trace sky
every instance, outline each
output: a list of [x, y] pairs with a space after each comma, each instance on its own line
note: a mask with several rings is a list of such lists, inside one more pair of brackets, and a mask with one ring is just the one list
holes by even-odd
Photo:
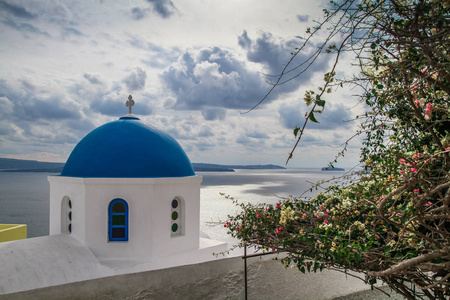
[[[306, 29], [322, 18], [322, 11], [330, 1], [318, 0], [154, 0], [102, 1], [86, 0], [0, 0], [0, 157], [65, 162], [76, 144], [93, 129], [129, 113], [125, 104], [130, 94], [134, 100], [133, 113], [143, 121], [168, 133], [180, 143], [192, 162], [227, 164], [284, 164], [296, 140], [292, 129], [303, 124], [307, 108], [302, 98], [306, 90], [316, 88], [323, 80], [323, 74], [329, 71], [332, 57], [324, 54], [318, 58], [305, 74], [275, 89], [264, 102], [249, 113], [244, 113], [258, 103], [271, 88], [270, 83], [286, 64], [295, 48], [300, 46]], [[333, 160], [341, 145], [354, 133], [356, 124], [350, 121], [358, 112], [352, 89], [329, 94], [325, 112], [318, 117], [320, 124], [309, 124], [303, 139], [287, 167], [323, 167]], [[338, 166], [351, 167], [359, 161], [359, 142], [354, 142]], [[296, 64], [308, 57], [324, 36], [323, 32], [297, 57]], [[350, 72], [350, 65], [341, 72]]]

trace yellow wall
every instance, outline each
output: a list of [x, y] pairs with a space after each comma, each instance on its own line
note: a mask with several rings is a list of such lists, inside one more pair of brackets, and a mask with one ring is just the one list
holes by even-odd
[[13, 241], [13, 240], [26, 239], [27, 237], [27, 225], [25, 224], [0, 224], [0, 242]]

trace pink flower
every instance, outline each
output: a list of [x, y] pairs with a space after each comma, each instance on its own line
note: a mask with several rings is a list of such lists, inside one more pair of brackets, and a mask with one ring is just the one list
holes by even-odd
[[428, 103], [426, 106], [425, 111], [425, 115], [428, 119], [429, 118], [431, 117], [433, 104], [432, 103]]
[[278, 230], [280, 231], [283, 230], [282, 226], [281, 228], [280, 226]]
[[268, 220], [270, 217], [271, 216], [267, 216]]
[[415, 193], [419, 193], [420, 191], [420, 189], [418, 188], [416, 189], [414, 189], [413, 192]]
[[422, 154], [420, 153], [418, 153], [412, 156], [414, 158], [418, 158], [422, 156]]
[[276, 208], [280, 208], [281, 204], [280, 206], [280, 203], [276, 203]]
[[304, 218], [308, 217], [307, 216], [307, 214], [305, 213], [301, 216]]
[[322, 205], [320, 205], [320, 210], [323, 210], [324, 206]]
[[404, 170], [400, 170], [401, 175], [402, 174], [405, 174], [405, 171]]
[[280, 230], [276, 230], [278, 231], [275, 233], [279, 234], [280, 232]]
[[427, 207], [432, 205], [431, 201], [428, 201], [425, 205], [426, 207], [427, 205]]
[[259, 218], [261, 216], [258, 214], [257, 213], [256, 218]]
[[415, 168], [411, 168], [412, 173], [413, 172], [417, 172], [417, 169]]
[[328, 223], [328, 220], [324, 220], [323, 223], [326, 224]]
[[227, 226], [227, 224], [224, 224], [225, 229]]
[[400, 159], [400, 164], [405, 164], [406, 160], [405, 162], [405, 159], [401, 158], [403, 159]]

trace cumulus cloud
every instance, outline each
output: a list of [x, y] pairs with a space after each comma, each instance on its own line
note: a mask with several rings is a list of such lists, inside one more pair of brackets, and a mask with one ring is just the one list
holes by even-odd
[[[48, 87], [37, 84], [31, 80], [22, 79], [13, 81], [9, 83], [4, 80], [0, 80], [0, 103], [1, 111], [0, 115], [1, 119], [0, 124], [0, 141], [2, 145], [2, 150], [12, 153], [21, 152], [46, 152], [51, 153], [55, 151], [60, 151], [68, 145], [75, 143], [81, 139], [87, 132], [95, 127], [93, 123], [88, 119], [84, 119], [81, 109], [80, 103], [74, 102], [70, 96], [54, 88], [50, 93]], [[55, 144], [60, 145], [56, 150]]]
[[152, 11], [158, 15], [163, 18], [169, 18], [174, 12], [176, 8], [175, 7], [174, 3], [170, 0], [147, 0], [147, 3], [151, 6], [148, 8], [134, 7], [131, 12], [132, 18], [135, 20], [139, 20], [145, 18], [150, 11]]
[[[174, 63], [164, 71], [161, 77], [164, 85], [176, 95], [176, 100], [173, 105], [174, 109], [199, 110], [215, 107], [242, 109], [249, 108], [252, 104], [263, 96], [267, 87], [262, 77], [258, 71], [247, 68], [244, 61], [231, 51], [218, 47], [213, 47], [197, 50], [188, 50]], [[204, 116], [208, 118], [214, 118], [213, 111], [206, 111]]]
[[224, 120], [226, 116], [226, 111], [225, 109], [217, 108], [207, 108], [209, 109], [202, 110], [202, 114], [205, 120], [211, 121], [214, 120]]
[[[243, 33], [239, 38], [238, 37], [240, 46], [247, 51], [247, 57], [250, 61], [262, 64], [270, 75], [279, 75], [286, 64], [292, 57], [291, 53], [298, 47], [301, 45], [302, 41], [296, 38], [287, 40], [281, 39], [268, 32], [261, 32], [259, 37], [255, 39], [251, 39], [245, 29]], [[319, 56], [315, 63], [308, 71], [308, 77], [304, 76], [300, 76], [296, 81], [308, 81], [304, 79], [310, 78], [311, 73], [325, 70], [328, 66], [327, 61], [325, 56]], [[315, 49], [315, 47], [312, 43], [311, 46], [306, 48], [296, 56], [291, 65], [291, 68], [307, 60]]]
[[135, 69], [131, 71], [129, 75], [125, 78], [124, 77], [123, 81], [130, 92], [131, 91], [142, 90], [145, 86], [146, 76], [147, 78], [146, 72], [140, 68], [135, 68]]
[[[245, 30], [242, 35], [238, 37], [238, 43], [247, 52], [247, 61], [235, 52], [221, 47], [214, 47], [199, 49], [190, 49], [180, 56], [177, 62], [173, 63], [163, 73], [161, 77], [167, 88], [172, 91], [176, 98], [172, 108], [182, 110], [202, 110], [213, 108], [249, 109], [263, 98], [270, 88], [266, 81], [271, 78], [262, 74], [263, 69], [267, 74], [279, 74], [289, 59], [291, 51], [297, 46], [299, 41], [295, 39], [284, 41], [264, 32], [253, 41], [249, 36]], [[274, 90], [265, 103], [272, 101], [277, 98], [280, 94], [292, 92], [301, 86], [309, 83], [314, 73], [324, 71], [328, 66], [326, 58], [319, 57], [316, 64], [310, 68], [308, 76], [300, 76], [282, 87]], [[205, 119], [214, 119], [213, 111], [205, 111], [204, 115]], [[298, 55], [297, 61], [307, 60], [309, 53]], [[254, 64], [250, 67], [249, 61], [255, 63], [258, 68]]]

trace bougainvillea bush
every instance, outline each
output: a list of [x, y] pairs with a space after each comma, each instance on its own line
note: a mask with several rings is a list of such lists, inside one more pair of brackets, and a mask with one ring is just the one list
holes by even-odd
[[[357, 85], [361, 90], [360, 100], [367, 108], [365, 113], [357, 118], [362, 122], [356, 135], [364, 136], [361, 152], [361, 171], [349, 174], [310, 199], [291, 197], [273, 205], [240, 204], [243, 212], [230, 217], [225, 225], [231, 235], [239, 239], [242, 246], [253, 246], [263, 251], [280, 251], [288, 253], [283, 260], [284, 265], [297, 268], [302, 272], [314, 272], [327, 268], [345, 271], [349, 270], [359, 272], [366, 283], [373, 284], [380, 280], [407, 298], [449, 299], [450, 293], [450, 119], [450, 35], [449, 20], [450, 0], [397, 0], [381, 1], [345, 1], [332, 4], [332, 8], [325, 11], [325, 21], [308, 30], [309, 38], [327, 26], [334, 28], [331, 32], [340, 34], [339, 43], [333, 44], [328, 40], [319, 48], [328, 55], [334, 55], [335, 61], [330, 72], [325, 75], [323, 85], [306, 93], [305, 100], [310, 109], [305, 122], [320, 122], [320, 112], [325, 109], [331, 91], [345, 85]], [[362, 71], [351, 80], [338, 79], [336, 73], [340, 66], [340, 56], [345, 51], [353, 51]], [[303, 71], [290, 65], [290, 61], [274, 86], [275, 88], [294, 76], [292, 70]], [[300, 142], [305, 126], [294, 128], [294, 133]], [[296, 56], [308, 42], [310, 38], [292, 54]]]

